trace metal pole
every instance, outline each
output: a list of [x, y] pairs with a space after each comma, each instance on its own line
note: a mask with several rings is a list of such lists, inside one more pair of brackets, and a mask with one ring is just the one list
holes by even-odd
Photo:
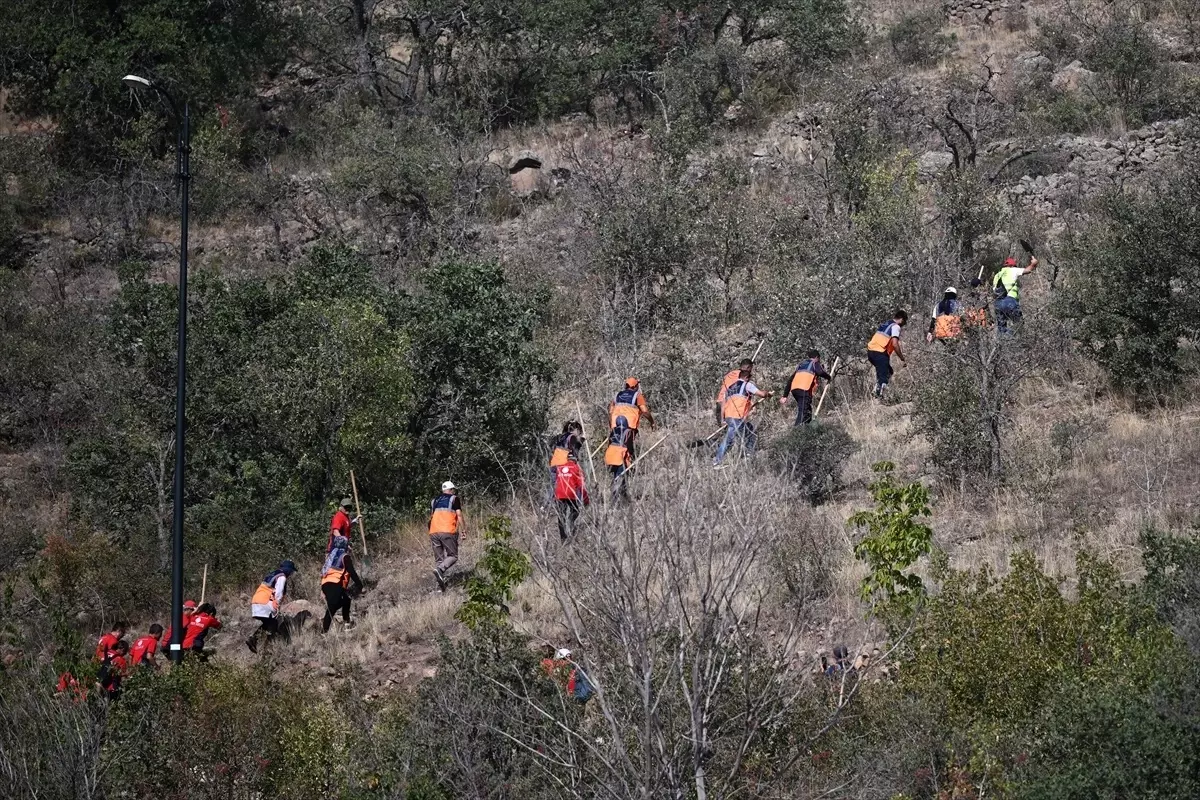
[[181, 208], [180, 260], [178, 294], [178, 326], [175, 448], [176, 452], [173, 492], [172, 572], [172, 634], [169, 648], [171, 661], [178, 664], [182, 658], [183, 624], [183, 582], [185, 433], [186, 429], [185, 408], [186, 373], [188, 233], [190, 170], [190, 106], [185, 102], [183, 114], [178, 131], [177, 148], [178, 179], [180, 184]]

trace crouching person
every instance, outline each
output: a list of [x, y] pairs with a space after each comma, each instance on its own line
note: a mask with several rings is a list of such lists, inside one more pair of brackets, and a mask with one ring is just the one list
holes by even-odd
[[280, 610], [291, 577], [296, 571], [295, 564], [290, 560], [283, 560], [277, 569], [266, 575], [256, 590], [251, 601], [251, 610], [253, 618], [260, 623], [259, 627], [245, 642], [252, 653], [257, 653], [260, 636], [264, 639], [264, 644], [270, 642], [280, 631]]

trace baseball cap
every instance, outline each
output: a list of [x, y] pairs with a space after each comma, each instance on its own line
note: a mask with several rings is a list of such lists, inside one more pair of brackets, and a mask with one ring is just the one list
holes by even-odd
[[954, 286], [950, 286], [945, 289], [945, 294], [952, 294], [957, 295], [958, 291]]
[[445, 481], [441, 486], [441, 490], [443, 493], [451, 491], [456, 489], [456, 486], [450, 481]]
[[555, 653], [555, 659], [565, 659], [570, 658], [572, 654], [571, 650], [564, 648], [559, 648]]

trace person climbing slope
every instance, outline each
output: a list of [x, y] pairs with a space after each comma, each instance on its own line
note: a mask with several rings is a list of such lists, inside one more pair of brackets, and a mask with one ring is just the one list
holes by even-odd
[[451, 481], [445, 481], [441, 487], [441, 494], [432, 501], [429, 528], [429, 537], [435, 560], [434, 572], [438, 588], [444, 592], [448, 585], [448, 575], [451, 568], [457, 563], [460, 538], [464, 528], [462, 508], [456, 487]]
[[564, 423], [562, 432], [559, 436], [555, 437], [549, 462], [550, 483], [546, 499], [547, 505], [554, 497], [557, 480], [557, 468], [565, 464], [570, 460], [578, 460], [578, 455], [585, 442], [582, 432], [582, 424], [574, 419]]
[[352, 626], [350, 617], [352, 593], [349, 589], [350, 581], [354, 583], [354, 593], [362, 592], [363, 584], [354, 567], [354, 561], [350, 552], [350, 541], [345, 537], [339, 536], [334, 539], [333, 546], [326, 558], [321, 575], [321, 589], [325, 599], [327, 608], [323, 619], [322, 628], [323, 633], [328, 631], [336, 614], [340, 612], [344, 626], [348, 628]]
[[583, 472], [575, 457], [571, 455], [566, 463], [556, 468], [557, 473], [555, 487], [555, 494], [560, 537], [564, 542], [573, 534], [575, 525], [583, 507], [590, 505], [590, 499], [586, 487]]
[[1020, 278], [1025, 274], [1033, 271], [1038, 265], [1038, 259], [1031, 255], [1029, 265], [1021, 269], [1014, 257], [1007, 258], [1003, 266], [994, 276], [993, 287], [998, 328], [1001, 333], [1005, 333], [1021, 319], [1022, 314], [1020, 306]]
[[260, 635], [268, 644], [280, 630], [280, 610], [291, 577], [296, 571], [296, 565], [290, 560], [283, 560], [275, 570], [265, 576], [257, 588], [251, 600], [251, 608], [252, 618], [259, 623], [259, 627], [246, 641], [246, 645], [252, 653], [257, 653]]
[[98, 663], [102, 663], [108, 655], [124, 637], [128, 627], [126, 623], [122, 622], [117, 622], [109, 632], [104, 634], [99, 638], [94, 655], [94, 660]]
[[352, 498], [346, 497], [341, 499], [339, 505], [332, 518], [327, 542], [326, 553], [332, 548], [334, 537], [339, 535], [347, 538], [351, 538], [352, 527], [360, 522], [360, 517], [351, 518], [349, 512], [353, 504]]
[[726, 391], [722, 412], [727, 427], [726, 434], [718, 448], [713, 466], [720, 466], [730, 446], [739, 438], [743, 440], [747, 455], [754, 455], [756, 443], [756, 430], [749, 417], [752, 410], [754, 397], [767, 398], [773, 396], [773, 392], [764, 392], [752, 381], [750, 370], [741, 370], [739, 377]]
[[609, 408], [610, 429], [615, 428], [618, 417], [624, 417], [631, 432], [630, 440], [627, 446], [632, 456], [641, 422], [643, 418], [653, 429], [654, 419], [647, 401], [640, 389], [639, 380], [635, 377], [631, 377], [626, 380], [624, 388], [617, 392]]
[[793, 375], [789, 384], [779, 402], [781, 406], [786, 405], [789, 393], [797, 405], [796, 426], [808, 424], [813, 420], [813, 398], [818, 387], [819, 379], [832, 380], [832, 376], [825, 370], [820, 360], [820, 353], [816, 350], [809, 350], [805, 361], [800, 363]]
[[223, 626], [217, 617], [217, 610], [213, 604], [206, 602], [200, 605], [187, 626], [182, 645], [183, 651], [192, 653], [203, 661], [207, 661], [207, 654], [204, 649], [206, 639], [210, 630], [218, 630]]
[[907, 312], [902, 309], [895, 309], [891, 319], [882, 323], [869, 341], [867, 347], [868, 359], [875, 369], [876, 375], [875, 398], [882, 398], [892, 375], [892, 370], [890, 358], [893, 353], [904, 363], [905, 359], [900, 341], [902, 328], [906, 325], [908, 317]]
[[612, 475], [611, 497], [615, 501], [621, 499], [628, 500], [628, 472], [633, 462], [631, 445], [634, 433], [624, 416], [618, 416], [610, 433], [605, 455], [605, 463]]
[[158, 665], [156, 655], [163, 633], [163, 627], [157, 623], [151, 625], [147, 634], [137, 639], [130, 649], [130, 659], [132, 666], [144, 666], [157, 669]]
[[936, 339], [940, 341], [949, 341], [959, 338], [962, 332], [963, 320], [963, 308], [958, 298], [958, 293], [955, 287], [949, 285], [944, 292], [943, 298], [935, 305], [926, 335], [927, 343]]
[[741, 373], [745, 371], [752, 375], [754, 364], [753, 359], [743, 359], [736, 368], [726, 373], [722, 380], [714, 401], [715, 418], [718, 424], [724, 424], [723, 409], [726, 392], [739, 378]]

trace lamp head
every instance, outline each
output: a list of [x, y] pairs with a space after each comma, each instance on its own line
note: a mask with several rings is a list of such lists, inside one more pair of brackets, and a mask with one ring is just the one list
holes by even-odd
[[127, 86], [133, 89], [147, 89], [154, 88], [152, 82], [146, 78], [131, 74], [127, 74], [122, 78], [122, 82]]

